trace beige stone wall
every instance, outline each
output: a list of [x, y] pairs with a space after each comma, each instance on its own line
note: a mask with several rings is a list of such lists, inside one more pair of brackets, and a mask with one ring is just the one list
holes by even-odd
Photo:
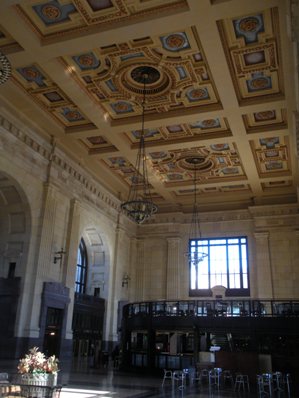
[[[2, 224], [0, 233], [1, 247], [6, 248], [8, 243], [12, 238], [8, 226], [13, 218], [13, 234], [22, 251], [22, 256], [15, 274], [22, 277], [22, 293], [19, 308], [16, 335], [23, 337], [39, 337], [39, 317], [43, 282], [60, 282], [70, 288], [71, 303], [69, 307], [66, 338], [72, 338], [71, 326], [78, 245], [82, 236], [87, 246], [90, 269], [87, 293], [93, 295], [93, 290], [101, 281], [102, 295], [107, 301], [105, 329], [105, 339], [115, 338], [117, 329], [116, 324], [117, 305], [119, 300], [127, 300], [129, 293], [129, 289], [121, 289], [121, 280], [124, 273], [129, 272], [131, 253], [130, 233], [124, 232], [124, 226], [118, 227], [118, 212], [119, 202], [113, 197], [81, 167], [60, 150], [55, 143], [44, 141], [11, 115], [3, 111], [0, 117], [0, 173], [18, 193], [18, 202], [14, 205], [1, 202], [0, 214], [8, 213], [4, 228]], [[65, 251], [61, 261], [54, 262], [55, 253], [61, 250]], [[7, 277], [7, 264], [2, 264], [1, 276]], [[16, 239], [17, 228], [19, 232]]]
[[[250, 278], [250, 289], [252, 298], [284, 298], [288, 299], [299, 298], [298, 280], [299, 274], [298, 239], [299, 235], [298, 230], [299, 217], [297, 204], [293, 205], [284, 205], [257, 207], [252, 207], [247, 210], [205, 214], [201, 215], [201, 221], [202, 237], [217, 237], [248, 236], [248, 255]], [[171, 215], [157, 215], [153, 225], [144, 226], [139, 237], [139, 252], [137, 266], [139, 275], [136, 279], [134, 300], [182, 299], [189, 299], [189, 279], [187, 258], [183, 255], [187, 248], [188, 242], [189, 218], [181, 214]]]

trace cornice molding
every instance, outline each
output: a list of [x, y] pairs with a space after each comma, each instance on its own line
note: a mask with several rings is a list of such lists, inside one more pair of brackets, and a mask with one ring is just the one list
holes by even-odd
[[[14, 149], [12, 156], [16, 156], [16, 139], [21, 145], [25, 145], [28, 155], [30, 150], [31, 157], [26, 155], [26, 161], [30, 163], [31, 168], [37, 165], [33, 160], [38, 155], [45, 163], [45, 168], [44, 173], [46, 177], [46, 168], [50, 163], [49, 181], [67, 193], [76, 198], [97, 208], [102, 212], [104, 207], [109, 216], [116, 217], [120, 205], [119, 201], [110, 194], [94, 179], [79, 165], [71, 159], [60, 149], [55, 147], [54, 152], [50, 143], [40, 138], [36, 138], [34, 132], [28, 131], [26, 128], [22, 129], [17, 126], [4, 115], [0, 113], [0, 128], [4, 129], [8, 134], [8, 138], [12, 139], [9, 143], [4, 139], [2, 140], [3, 150], [10, 152]], [[43, 182], [46, 183], [45, 179]]]

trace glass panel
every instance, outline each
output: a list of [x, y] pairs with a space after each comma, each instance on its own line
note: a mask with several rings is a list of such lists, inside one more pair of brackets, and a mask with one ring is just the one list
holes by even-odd
[[195, 284], [196, 282], [196, 270], [195, 266], [191, 266], [190, 273], [190, 283], [191, 289], [195, 289], [196, 288]]
[[229, 266], [229, 273], [232, 273], [239, 272], [240, 263], [239, 254], [239, 246], [235, 245], [233, 245], [228, 247]]
[[211, 244], [209, 245], [215, 245], [226, 244], [226, 239], [211, 239], [209, 243]]
[[242, 245], [241, 247], [242, 263], [242, 271], [243, 273], [247, 273], [248, 269], [247, 262], [247, 249], [246, 245]]
[[247, 274], [243, 274], [243, 288], [246, 288], [247, 290], [248, 286], [248, 275]]
[[228, 244], [239, 244], [239, 239], [237, 238], [235, 239], [229, 239], [227, 240]]
[[207, 274], [206, 275], [202, 274], [199, 276], [198, 283], [198, 288], [201, 289], [208, 289], [209, 287], [209, 278]]

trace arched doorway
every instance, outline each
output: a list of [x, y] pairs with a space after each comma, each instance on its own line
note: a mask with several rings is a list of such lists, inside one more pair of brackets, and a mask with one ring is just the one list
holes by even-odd
[[16, 344], [17, 338], [15, 334], [15, 327], [17, 320], [18, 308], [22, 291], [22, 280], [25, 274], [25, 267], [28, 251], [30, 232], [30, 213], [28, 201], [19, 184], [10, 176], [3, 172], [0, 172], [0, 217], [1, 221], [0, 226], [0, 322], [1, 326], [0, 331], [0, 357], [10, 357], [14, 355], [16, 348]]
[[73, 352], [74, 358], [80, 367], [90, 366], [95, 367], [104, 366], [107, 355], [102, 345], [105, 320], [105, 316], [106, 304], [108, 296], [109, 276], [109, 251], [99, 231], [96, 228], [90, 227], [84, 230], [79, 242], [77, 257], [75, 288], [75, 295], [73, 319]]

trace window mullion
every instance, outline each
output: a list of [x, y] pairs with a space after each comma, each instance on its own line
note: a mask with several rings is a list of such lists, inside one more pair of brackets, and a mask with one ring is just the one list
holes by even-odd
[[239, 263], [240, 279], [240, 285], [242, 289], [243, 287], [243, 273], [242, 271], [243, 267], [242, 260], [243, 262], [242, 255], [242, 244], [239, 240], [239, 256], [240, 260]]
[[227, 284], [228, 288], [230, 288], [229, 267], [229, 253], [228, 246], [228, 242], [226, 239], [226, 274]]

